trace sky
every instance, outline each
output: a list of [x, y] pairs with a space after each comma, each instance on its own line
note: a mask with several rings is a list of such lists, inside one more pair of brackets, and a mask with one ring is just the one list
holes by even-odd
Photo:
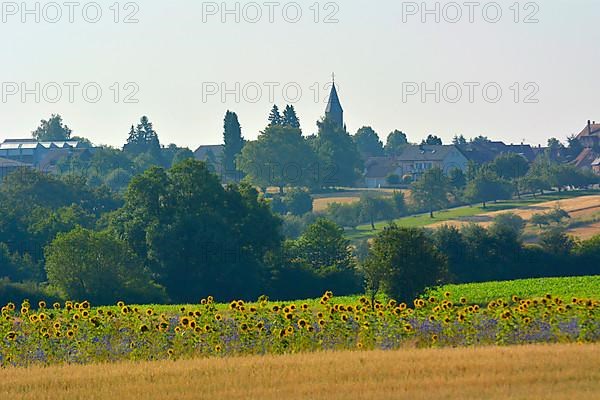
[[472, 2], [376, 0], [310, 1], [207, 2], [196, 0], [172, 0], [59, 2], [0, 1], [0, 139], [28, 137], [42, 119], [59, 112], [76, 135], [86, 137], [96, 144], [123, 146], [131, 125], [147, 114], [164, 144], [174, 143], [194, 149], [201, 145], [222, 143], [223, 114], [230, 109], [238, 114], [245, 138], [253, 140], [266, 125], [271, 105], [294, 104], [306, 135], [316, 133], [316, 121], [323, 116], [333, 72], [344, 109], [347, 128], [352, 134], [362, 126], [372, 126], [384, 140], [391, 131], [399, 128], [415, 143], [432, 133], [448, 141], [458, 133], [470, 138], [481, 135], [511, 143], [545, 144], [549, 137], [565, 138], [582, 130], [588, 119], [600, 121], [600, 80], [598, 76], [600, 31], [597, 27], [600, 7], [598, 0], [568, 0]]

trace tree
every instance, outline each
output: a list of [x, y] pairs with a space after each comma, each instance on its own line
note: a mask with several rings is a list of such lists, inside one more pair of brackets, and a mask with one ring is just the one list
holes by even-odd
[[317, 160], [313, 150], [302, 135], [299, 129], [286, 126], [274, 125], [267, 128], [261, 133], [256, 141], [247, 143], [244, 147], [238, 159], [240, 170], [245, 173], [248, 180], [263, 189], [272, 186], [279, 187], [282, 195], [286, 186], [303, 187], [301, 186], [314, 187], [318, 182], [316, 178]]
[[428, 135], [427, 139], [423, 140], [422, 145], [443, 145], [442, 139], [437, 136], [431, 134], [429, 135]]
[[300, 122], [293, 105], [287, 105], [285, 110], [284, 111], [282, 124], [285, 126], [292, 127], [290, 128], [300, 129]]
[[513, 153], [504, 153], [495, 158], [491, 166], [500, 178], [508, 180], [512, 182], [514, 186], [514, 191], [520, 199], [520, 178], [524, 177], [529, 170], [529, 162], [521, 155]]
[[124, 152], [136, 155], [144, 153], [150, 153], [155, 157], [160, 157], [160, 143], [156, 132], [153, 127], [153, 125], [145, 115], [140, 120], [140, 122], [135, 128], [132, 124], [127, 141], [124, 147]]
[[363, 157], [363, 159], [370, 157], [374, 157], [383, 155], [384, 153], [383, 145], [379, 138], [378, 134], [370, 127], [361, 127], [357, 132], [353, 138], [356, 144], [359, 151]]
[[391, 186], [393, 186], [400, 185], [402, 182], [402, 180], [400, 176], [396, 174], [389, 174], [386, 178], [386, 183]]
[[223, 300], [238, 298], [254, 298], [260, 294], [265, 273], [265, 258], [267, 253], [281, 247], [280, 221], [271, 211], [268, 203], [260, 199], [256, 190], [248, 184], [224, 187], [217, 176], [210, 172], [205, 163], [194, 160], [186, 160], [167, 171], [155, 167], [134, 178], [127, 189], [124, 207], [111, 217], [110, 227], [119, 237], [123, 238], [139, 257], [143, 259], [160, 284], [165, 286], [171, 299], [176, 302], [196, 302], [200, 297], [211, 295]]
[[465, 188], [467, 181], [465, 174], [462, 169], [458, 168], [452, 168], [449, 172], [448, 176], [449, 180], [449, 184], [455, 196], [457, 196]]
[[466, 146], [468, 142], [467, 141], [463, 135], [457, 136], [456, 134], [453, 138], [452, 143], [456, 146]]
[[403, 150], [408, 144], [408, 140], [406, 134], [398, 130], [395, 130], [388, 135], [387, 140], [385, 147], [385, 153], [390, 156], [397, 156], [401, 154]]
[[52, 114], [49, 120], [41, 120], [41, 124], [36, 130], [32, 132], [32, 136], [39, 141], [62, 141], [69, 140], [73, 131], [68, 126], [63, 124], [62, 117], [58, 114]]
[[512, 191], [511, 185], [497, 176], [494, 171], [489, 168], [482, 168], [473, 180], [469, 181], [465, 190], [465, 197], [472, 202], [482, 202], [485, 209], [488, 202], [493, 201], [508, 199], [511, 197]]
[[311, 195], [307, 191], [299, 189], [292, 189], [285, 194], [284, 200], [284, 204], [287, 211], [293, 215], [301, 216], [310, 212], [313, 210], [313, 199]]
[[568, 137], [568, 146], [567, 150], [568, 156], [572, 159], [576, 158], [582, 151], [583, 150], [583, 146], [577, 137], [577, 136], [573, 135]]
[[188, 148], [180, 148], [176, 150], [176, 151], [171, 162], [171, 166], [178, 164], [183, 161], [189, 159], [194, 159], [194, 153]]
[[400, 301], [409, 302], [422, 293], [424, 289], [430, 286], [439, 285], [447, 277], [447, 259], [436, 250], [431, 239], [421, 229], [407, 228], [401, 228], [393, 224], [384, 229], [374, 240], [368, 257], [363, 268], [370, 289], [382, 288], [385, 294]]
[[106, 232], [95, 232], [78, 227], [68, 233], [59, 234], [46, 250], [46, 266], [49, 282], [64, 293], [69, 299], [78, 300], [88, 300], [94, 304], [103, 305], [113, 304], [120, 299], [129, 302], [160, 302], [166, 300], [163, 290], [152, 282], [150, 275], [144, 268], [142, 263], [123, 241], [116, 239]]
[[490, 227], [490, 231], [495, 232], [502, 230], [508, 230], [514, 232], [517, 237], [521, 236], [526, 225], [525, 220], [519, 216], [513, 213], [504, 213], [495, 217], [492, 226]]
[[540, 236], [540, 245], [545, 251], [553, 255], [567, 257], [576, 246], [576, 243], [573, 238], [567, 235], [564, 228], [560, 227], [554, 227], [543, 232]]
[[324, 218], [320, 218], [315, 223], [311, 224], [295, 243], [296, 257], [300, 259], [319, 275], [323, 275], [333, 272], [343, 272], [353, 267], [353, 261], [349, 242], [345, 237], [344, 230], [333, 222]]
[[236, 158], [241, 152], [244, 146], [245, 141], [242, 135], [240, 123], [239, 123], [237, 114], [228, 110], [226, 113], [224, 120], [224, 139], [223, 158], [224, 170], [228, 173], [237, 172], [236, 162]]
[[444, 173], [441, 169], [436, 167], [425, 172], [419, 181], [412, 184], [412, 197], [415, 202], [428, 210], [431, 218], [434, 218], [434, 210], [446, 207], [448, 203], [448, 197], [449, 187], [448, 180]]
[[268, 119], [269, 123], [269, 126], [282, 125], [283, 121], [283, 119], [279, 111], [279, 109], [277, 105], [273, 105], [273, 107], [270, 114]]
[[355, 143], [352, 138], [344, 128], [338, 127], [336, 123], [327, 118], [317, 123], [319, 129], [318, 136], [311, 142], [319, 159], [318, 177], [321, 187], [346, 186], [354, 186], [361, 175], [364, 167], [360, 154]]

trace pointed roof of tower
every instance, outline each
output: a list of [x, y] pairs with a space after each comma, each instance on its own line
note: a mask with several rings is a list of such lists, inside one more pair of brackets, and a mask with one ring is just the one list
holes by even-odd
[[326, 110], [326, 113], [333, 113], [341, 111], [343, 112], [343, 109], [340, 102], [335, 84], [335, 82], [333, 82], [331, 91], [329, 99]]

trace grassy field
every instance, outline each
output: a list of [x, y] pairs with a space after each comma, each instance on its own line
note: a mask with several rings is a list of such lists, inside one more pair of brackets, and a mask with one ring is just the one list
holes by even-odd
[[[448, 285], [428, 291], [424, 297], [434, 296], [443, 297], [444, 292], [451, 292], [451, 299], [456, 302], [462, 297], [467, 298], [470, 303], [483, 305], [500, 298], [508, 300], [514, 295], [524, 298], [542, 297], [547, 294], [568, 298], [574, 297], [600, 299], [600, 276], [584, 277], [547, 278], [520, 280], [501, 282], [491, 282], [455, 285]], [[178, 313], [181, 308], [192, 309], [198, 305], [150, 305], [159, 313]], [[269, 302], [269, 306], [288, 304], [308, 304], [311, 309], [322, 309], [319, 299], [300, 300], [283, 302]], [[341, 304], [357, 303], [361, 295], [335, 297], [335, 302]], [[229, 310], [229, 304], [217, 303], [216, 309], [223, 312]], [[379, 295], [378, 299], [383, 302], [387, 302], [386, 298]]]
[[[527, 208], [531, 212], [531, 207], [539, 204], [594, 195], [598, 195], [599, 191], [576, 191], [574, 192], [554, 193], [536, 197], [537, 198], [529, 197], [521, 200], [501, 201], [494, 203], [489, 203], [485, 209], [482, 205], [461, 207], [434, 213], [434, 219], [430, 218], [428, 213], [403, 218], [393, 221], [398, 225], [404, 227], [426, 227], [450, 221], [465, 219], [492, 213], [505, 212], [521, 208]], [[381, 230], [388, 225], [388, 221], [382, 221], [376, 224], [376, 231], [372, 230], [370, 225], [362, 225], [351, 231], [347, 231], [347, 236], [350, 240], [369, 238], [374, 236]]]
[[478, 304], [483, 305], [488, 303], [493, 300], [500, 299], [507, 301], [514, 295], [523, 298], [529, 298], [542, 297], [548, 294], [565, 298], [573, 298], [571, 297], [600, 299], [600, 276], [594, 276], [590, 277], [550, 278], [521, 280], [502, 282], [492, 282], [457, 285], [447, 285], [429, 292], [427, 296], [437, 296], [441, 297], [446, 292], [450, 292], [452, 301], [458, 302], [461, 297], [465, 297], [470, 304]]
[[0, 398], [15, 400], [95, 400], [116, 398], [121, 400], [138, 399], [154, 400], [170, 398], [180, 400], [203, 399], [219, 400], [242, 399], [325, 399], [329, 400], [364, 399], [461, 400], [481, 399], [492, 400], [591, 400], [600, 398], [600, 345], [543, 345], [503, 348], [492, 347], [465, 349], [433, 349], [423, 350], [407, 349], [391, 352], [339, 352], [277, 356], [113, 364], [0, 370]]

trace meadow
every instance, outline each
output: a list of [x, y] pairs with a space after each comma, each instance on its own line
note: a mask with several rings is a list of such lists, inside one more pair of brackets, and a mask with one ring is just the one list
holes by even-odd
[[[583, 200], [588, 196], [597, 196], [599, 192], [592, 190], [587, 191], [557, 192], [535, 197], [528, 196], [521, 199], [502, 201], [487, 204], [484, 209], [482, 205], [466, 206], [445, 210], [441, 210], [434, 213], [434, 218], [430, 217], [429, 213], [422, 214], [400, 218], [394, 221], [398, 226], [410, 228], [432, 227], [451, 222], [459, 223], [482, 218], [489, 223], [496, 214], [506, 212], [519, 212], [523, 213], [525, 218], [533, 212], [537, 213], [547, 211], [553, 207], [557, 201], [581, 198]], [[388, 225], [390, 221], [381, 221], [375, 224], [377, 230], [373, 231], [370, 225], [362, 225], [353, 230], [347, 232], [347, 237], [352, 240], [370, 238], [374, 236]], [[537, 207], [545, 203], [549, 203], [553, 203], [544, 207]]]
[[431, 348], [534, 344], [539, 343], [595, 343], [600, 341], [600, 301], [598, 277], [524, 281], [444, 287], [408, 304], [384, 299], [371, 300], [365, 297], [336, 298], [329, 292], [319, 299], [303, 302], [269, 302], [265, 297], [252, 304], [236, 301], [226, 305], [218, 304], [210, 297], [196, 305], [180, 306], [136, 306], [120, 303], [115, 307], [93, 307], [88, 302], [59, 304], [8, 304], [2, 308], [0, 362], [1, 367], [26, 367], [38, 365], [73, 364], [87, 364], [128, 361], [176, 360], [197, 358], [292, 354], [328, 351], [361, 350], [396, 350], [408, 347]]
[[562, 345], [558, 344], [460, 349], [413, 349], [408, 347], [397, 351], [333, 352], [276, 356], [236, 357], [136, 363], [131, 362], [82, 366], [73, 365], [0, 370], [0, 398], [16, 400], [95, 400], [111, 398], [155, 400], [169, 398], [180, 400], [203, 399], [219, 400], [244, 399], [278, 400], [311, 399], [343, 400], [350, 399], [470, 400], [475, 399], [500, 400], [596, 400], [600, 391], [600, 346], [596, 344], [584, 345]]

